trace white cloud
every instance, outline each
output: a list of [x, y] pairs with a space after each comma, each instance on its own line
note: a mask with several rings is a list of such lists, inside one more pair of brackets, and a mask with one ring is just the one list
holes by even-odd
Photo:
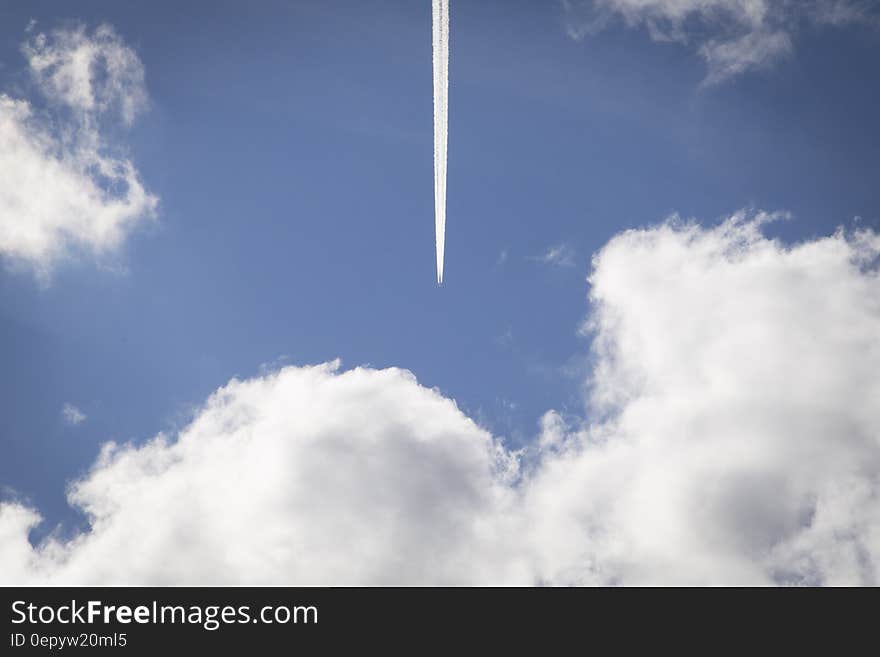
[[82, 423], [87, 419], [87, 415], [74, 405], [69, 403], [65, 403], [62, 408], [62, 417], [66, 423], [72, 426], [75, 426]]
[[574, 267], [576, 263], [576, 255], [572, 247], [565, 243], [562, 243], [549, 247], [545, 252], [538, 256], [534, 256], [529, 259], [555, 267]]
[[711, 40], [700, 46], [700, 53], [707, 63], [709, 72], [705, 81], [710, 84], [721, 81], [747, 71], [768, 67], [781, 58], [790, 54], [792, 50], [791, 36], [782, 30], [775, 32], [750, 32], [736, 39], [724, 40]]
[[0, 536], [5, 536], [0, 581], [137, 582], [168, 583], [191, 582], [305, 583], [309, 584], [526, 581], [511, 559], [492, 564], [494, 554], [505, 550], [500, 512], [514, 494], [504, 482], [512, 461], [487, 434], [438, 393], [419, 386], [407, 371], [357, 369], [338, 374], [332, 364], [313, 368], [288, 367], [272, 375], [227, 385], [213, 395], [192, 424], [173, 441], [161, 435], [141, 448], [107, 445], [91, 474], [71, 488], [70, 499], [89, 514], [94, 530], [68, 543], [50, 541], [36, 551], [27, 550], [26, 533], [36, 516], [17, 506], [5, 506], [0, 514]]
[[714, 84], [748, 71], [767, 68], [793, 52], [793, 38], [805, 26], [840, 26], [860, 22], [876, 23], [875, 10], [860, 0], [807, 0], [795, 2], [764, 0], [561, 0], [566, 14], [567, 30], [572, 38], [581, 39], [605, 29], [618, 18], [629, 28], [645, 28], [653, 40], [660, 42], [675, 42], [694, 46], [707, 65], [706, 84]]
[[142, 67], [134, 52], [122, 44], [111, 28], [103, 25], [90, 34], [82, 28], [35, 35], [23, 48], [37, 87], [42, 91], [50, 105], [42, 112], [29, 101], [0, 94], [0, 254], [10, 264], [28, 268], [45, 279], [61, 259], [80, 254], [103, 256], [116, 250], [135, 226], [154, 214], [159, 200], [144, 188], [137, 170], [120, 145], [105, 138], [101, 126], [115, 117], [128, 125], [146, 102]]
[[880, 322], [880, 278], [871, 266], [880, 254], [880, 237], [873, 233], [840, 234], [787, 248], [762, 236], [763, 214], [749, 221], [741, 212], [713, 230], [674, 220], [654, 229], [627, 231], [613, 240], [595, 257], [591, 293], [595, 310], [590, 320], [596, 359], [590, 407], [594, 418], [608, 418], [579, 431], [565, 433], [556, 417], [547, 419], [547, 454], [528, 484], [528, 509], [539, 573], [553, 583], [875, 583], [880, 562]]
[[98, 114], [116, 110], [126, 124], [131, 124], [137, 114], [146, 109], [147, 101], [143, 66], [135, 52], [120, 39], [111, 26], [102, 24], [89, 34], [83, 26], [62, 30], [57, 30], [48, 35], [40, 33], [22, 47], [32, 76], [49, 99], [83, 113]]
[[89, 514], [91, 530], [70, 540], [50, 539], [33, 548], [26, 538], [37, 514], [14, 502], [0, 508], [0, 582], [357, 584], [374, 583], [548, 583], [555, 584], [876, 583], [880, 566], [880, 295], [880, 237], [869, 231], [830, 236], [789, 247], [764, 237], [762, 224], [773, 217], [738, 214], [713, 229], [674, 219], [652, 229], [626, 231], [595, 255], [591, 284], [594, 357], [588, 422], [581, 426], [550, 411], [533, 448], [510, 454], [438, 392], [419, 386], [410, 373], [398, 369], [337, 371], [337, 366], [293, 367], [246, 381], [233, 381], [215, 393], [189, 426], [176, 437], [159, 436], [141, 447], [108, 445], [89, 475], [70, 488], [70, 501]]

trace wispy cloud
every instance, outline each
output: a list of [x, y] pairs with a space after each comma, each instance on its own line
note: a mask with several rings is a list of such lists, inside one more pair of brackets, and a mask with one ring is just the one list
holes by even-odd
[[576, 265], [576, 254], [573, 248], [564, 242], [550, 247], [541, 255], [528, 257], [529, 259], [549, 266], [562, 268], [573, 267]]
[[805, 27], [840, 26], [857, 23], [877, 23], [876, 6], [857, 0], [806, 0], [795, 2], [780, 2], [769, 0], [561, 0], [566, 16], [566, 30], [571, 37], [579, 40], [597, 33], [618, 21], [630, 28], [644, 28], [656, 42], [673, 42], [692, 47], [707, 64], [707, 74], [703, 84], [715, 84], [749, 71], [768, 68], [793, 53], [795, 36]]
[[68, 425], [73, 426], [79, 425], [87, 419], [87, 415], [74, 405], [70, 403], [65, 403], [62, 408], [61, 414], [63, 419]]
[[109, 26], [103, 25], [90, 32], [83, 26], [46, 33], [30, 31], [22, 48], [36, 93], [34, 99], [14, 98], [0, 92], [0, 254], [8, 263], [29, 269], [45, 280], [59, 261], [76, 254], [100, 256], [114, 252], [136, 225], [154, 214], [159, 199], [145, 189], [137, 170], [122, 145], [107, 137], [106, 125], [128, 126], [147, 104], [143, 68], [137, 56]]

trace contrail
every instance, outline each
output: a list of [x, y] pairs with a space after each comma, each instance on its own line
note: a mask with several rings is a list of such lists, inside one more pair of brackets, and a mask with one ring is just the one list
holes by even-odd
[[434, 181], [435, 203], [435, 227], [437, 274], [438, 284], [442, 284], [443, 276], [445, 241], [448, 123], [448, 71], [449, 49], [449, 0], [433, 0], [433, 65], [434, 119]]

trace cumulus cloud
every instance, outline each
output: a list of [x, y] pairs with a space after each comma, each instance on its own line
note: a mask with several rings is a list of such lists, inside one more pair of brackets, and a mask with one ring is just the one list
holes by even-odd
[[509, 558], [492, 565], [494, 554], [505, 551], [502, 510], [513, 494], [507, 483], [515, 464], [487, 433], [436, 392], [419, 386], [408, 371], [357, 369], [341, 373], [333, 363], [318, 367], [290, 367], [250, 381], [232, 381], [210, 398], [193, 423], [173, 440], [161, 435], [142, 447], [107, 445], [91, 473], [71, 488], [70, 499], [89, 515], [93, 531], [66, 543], [50, 540], [35, 550], [28, 549], [27, 530], [37, 519], [34, 513], [15, 505], [0, 510], [0, 536], [4, 543], [0, 581], [203, 583], [215, 582], [332, 584], [447, 583], [527, 581]]
[[856, 23], [876, 23], [876, 9], [859, 0], [598, 0], [562, 0], [566, 16], [567, 31], [572, 38], [581, 39], [601, 31], [617, 20], [631, 28], [644, 28], [655, 42], [673, 42], [693, 46], [706, 63], [708, 71], [705, 82], [710, 85], [748, 71], [768, 68], [793, 52], [793, 38], [805, 27], [841, 26]]
[[836, 235], [788, 247], [763, 236], [762, 225], [773, 217], [738, 214], [711, 230], [675, 219], [653, 229], [628, 231], [612, 240], [595, 258], [590, 287], [594, 311], [590, 321], [597, 365], [592, 379], [590, 413], [605, 420], [568, 433], [557, 416], [545, 419], [545, 457], [528, 484], [528, 514], [533, 524], [539, 573], [553, 583], [820, 583], [837, 584], [876, 583], [880, 554], [880, 354], [880, 280], [876, 269], [880, 238], [870, 231]]
[[711, 229], [675, 218], [653, 228], [622, 232], [595, 256], [590, 278], [591, 312], [585, 328], [592, 334], [595, 359], [585, 422], [548, 412], [533, 447], [511, 453], [438, 392], [424, 388], [403, 369], [341, 371], [336, 363], [313, 367], [290, 367], [249, 380], [231, 382], [213, 394], [190, 425], [175, 436], [160, 435], [142, 446], [107, 445], [89, 475], [71, 485], [69, 499], [90, 519], [91, 529], [71, 539], [52, 537], [35, 546], [26, 537], [39, 518], [35, 511], [14, 502], [0, 507], [0, 581], [96, 583], [481, 584], [868, 584], [877, 583], [880, 554], [880, 305], [880, 236], [870, 231], [844, 233], [788, 246], [766, 237], [764, 227], [773, 215], [739, 213]]
[[87, 419], [87, 415], [74, 405], [69, 403], [65, 403], [62, 408], [62, 417], [68, 425], [75, 426], [82, 423]]
[[0, 254], [9, 264], [26, 267], [45, 279], [60, 260], [77, 254], [106, 255], [117, 249], [134, 227], [154, 214], [159, 200], [145, 189], [137, 169], [121, 145], [106, 137], [106, 128], [114, 123], [128, 126], [147, 105], [142, 66], [134, 51], [125, 45], [108, 25], [89, 32], [82, 27], [36, 34], [22, 46], [35, 87], [46, 102], [42, 108], [30, 100], [0, 94]]

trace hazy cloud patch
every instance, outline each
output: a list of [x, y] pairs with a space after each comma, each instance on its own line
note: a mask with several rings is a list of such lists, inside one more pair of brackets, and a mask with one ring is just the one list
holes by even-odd
[[79, 425], [87, 419], [87, 415], [74, 405], [69, 403], [65, 403], [62, 408], [61, 415], [66, 424], [73, 426]]

